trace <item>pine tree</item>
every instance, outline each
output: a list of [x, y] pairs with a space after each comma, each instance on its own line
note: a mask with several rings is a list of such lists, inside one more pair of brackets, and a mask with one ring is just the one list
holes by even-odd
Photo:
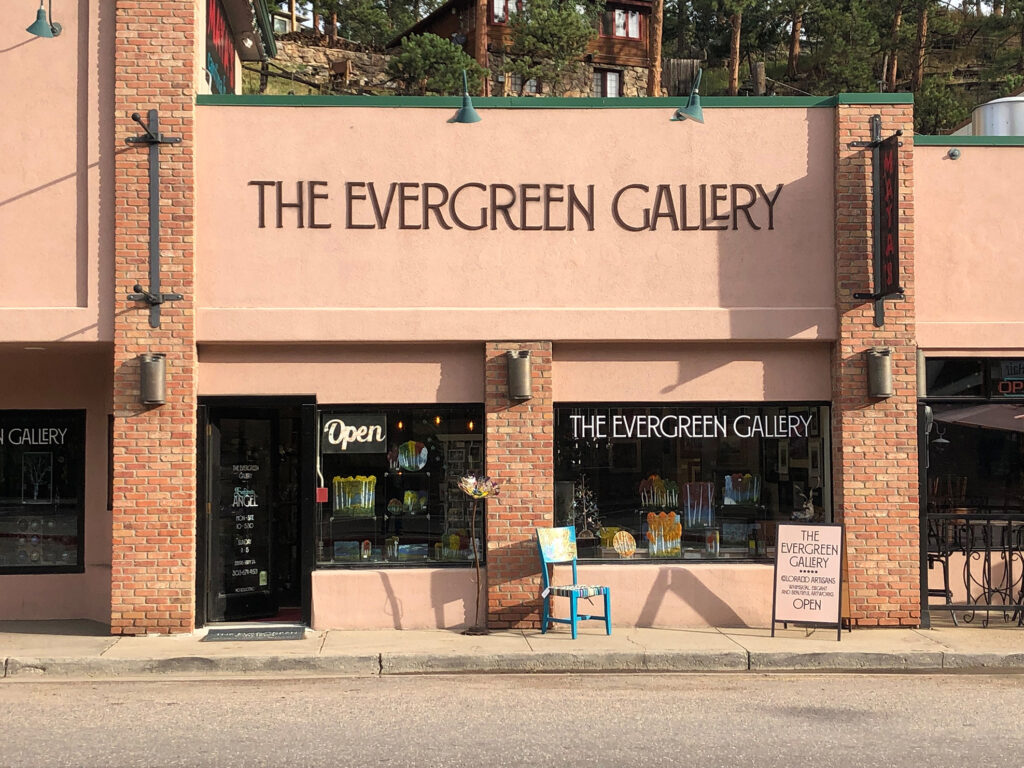
[[400, 51], [389, 60], [388, 71], [393, 78], [402, 82], [408, 92], [419, 94], [456, 95], [462, 91], [462, 71], [466, 71], [471, 92], [479, 93], [483, 78], [488, 73], [460, 47], [436, 35], [428, 34], [410, 35], [402, 40]]

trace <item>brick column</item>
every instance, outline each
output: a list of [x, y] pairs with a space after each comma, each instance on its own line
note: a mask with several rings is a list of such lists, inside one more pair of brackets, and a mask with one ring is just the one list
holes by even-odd
[[[836, 113], [836, 269], [839, 336], [833, 352], [833, 457], [834, 495], [839, 519], [846, 524], [852, 620], [860, 626], [917, 626], [920, 622], [918, 467], [914, 291], [913, 104], [839, 104]], [[882, 116], [882, 137], [903, 129], [899, 171], [901, 284], [906, 290], [905, 300], [885, 302], [885, 327], [874, 326], [874, 303], [854, 300], [852, 293], [872, 291], [872, 189], [870, 148], [850, 148], [850, 142], [870, 140], [870, 117], [876, 113]], [[894, 396], [880, 400], [868, 398], [866, 351], [878, 345], [892, 349]]]
[[[486, 473], [501, 483], [499, 500], [488, 504], [486, 528], [488, 599], [487, 624], [490, 628], [539, 627], [540, 571], [534, 528], [553, 524], [553, 418], [551, 364], [552, 346], [550, 342], [488, 342], [485, 351], [486, 394]], [[532, 381], [532, 399], [520, 402], [508, 399], [506, 351], [527, 350], [531, 353]]]
[[[196, 6], [194, 0], [166, 0], [156, 3], [116, 2], [114, 121], [115, 133], [115, 245], [113, 439], [113, 538], [111, 596], [111, 632], [117, 634], [191, 632], [195, 618], [196, 360], [193, 303], [193, 254], [194, 184], [193, 161], [194, 59]], [[130, 115], [158, 108], [160, 133], [182, 138], [181, 144], [161, 145], [160, 215], [161, 291], [184, 294], [184, 300], [163, 304], [161, 328], [150, 328], [148, 306], [125, 300], [135, 284], [149, 288], [148, 261], [148, 146], [125, 144], [125, 138], [143, 133]], [[142, 353], [166, 353], [167, 405], [149, 408], [141, 406], [138, 356]]]

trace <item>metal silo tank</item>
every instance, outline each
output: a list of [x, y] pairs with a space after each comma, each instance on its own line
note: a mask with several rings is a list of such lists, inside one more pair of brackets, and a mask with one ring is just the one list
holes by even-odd
[[1008, 97], [991, 101], [976, 108], [972, 115], [972, 133], [976, 136], [1024, 136], [1024, 97]]

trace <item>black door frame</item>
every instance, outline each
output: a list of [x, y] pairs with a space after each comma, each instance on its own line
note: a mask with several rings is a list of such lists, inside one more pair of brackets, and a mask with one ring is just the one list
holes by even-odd
[[312, 575], [315, 553], [315, 530], [316, 426], [317, 408], [315, 395], [302, 396], [207, 396], [199, 398], [197, 417], [197, 504], [196, 527], [196, 627], [203, 626], [208, 620], [207, 598], [209, 574], [208, 533], [211, 498], [209, 463], [210, 459], [210, 410], [271, 410], [287, 408], [299, 410], [300, 419], [300, 492], [299, 496], [300, 588], [302, 620], [307, 626], [311, 623], [312, 603]]

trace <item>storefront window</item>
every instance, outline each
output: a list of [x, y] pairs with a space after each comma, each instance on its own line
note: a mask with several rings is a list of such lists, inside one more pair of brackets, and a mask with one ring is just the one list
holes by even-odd
[[988, 514], [1021, 513], [1024, 509], [1024, 405], [998, 403], [984, 403], [970, 405], [936, 404], [932, 406], [933, 422], [928, 444], [928, 499], [930, 511], [950, 512], [962, 509]]
[[[472, 562], [471, 501], [458, 487], [458, 479], [467, 474], [481, 474], [484, 466], [482, 429], [484, 413], [481, 406], [445, 406], [364, 408], [325, 407], [320, 413], [320, 466], [325, 492], [321, 492], [318, 514], [317, 562], [321, 565], [418, 565]], [[485, 502], [479, 502], [476, 512], [475, 535], [482, 556]]]
[[926, 361], [927, 393], [928, 397], [984, 397], [984, 366], [981, 360], [965, 358], [934, 358]]
[[690, 560], [761, 559], [773, 556], [777, 522], [791, 520], [832, 521], [827, 406], [804, 404], [776, 406], [652, 406], [587, 404], [556, 406], [555, 525], [575, 525], [580, 557], [605, 560]]
[[85, 451], [85, 411], [0, 410], [0, 572], [15, 573], [78, 572], [83, 571], [84, 479]]

